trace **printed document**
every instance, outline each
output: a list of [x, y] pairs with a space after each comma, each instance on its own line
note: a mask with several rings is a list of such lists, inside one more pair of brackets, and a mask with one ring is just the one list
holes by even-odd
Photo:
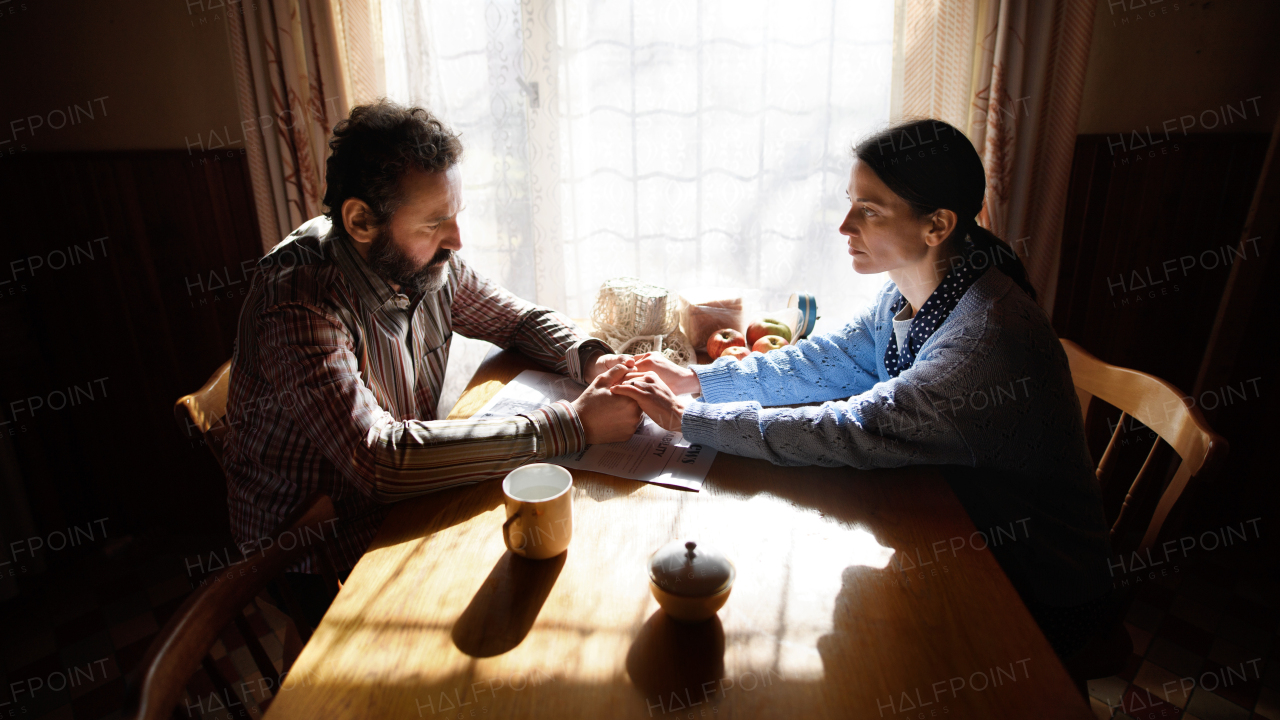
[[[675, 488], [698, 491], [716, 456], [716, 450], [685, 441], [682, 434], [665, 430], [645, 416], [631, 439], [618, 443], [589, 445], [578, 454], [552, 458], [547, 461], [569, 468], [593, 471]], [[477, 418], [502, 417], [523, 413], [558, 400], [574, 400], [586, 387], [566, 377], [550, 373], [524, 370], [473, 416]]]

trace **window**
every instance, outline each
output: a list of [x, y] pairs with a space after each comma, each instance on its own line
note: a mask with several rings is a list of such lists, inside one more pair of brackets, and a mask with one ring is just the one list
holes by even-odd
[[586, 318], [603, 279], [630, 274], [677, 291], [694, 286], [749, 287], [761, 308], [779, 307], [798, 289], [816, 294], [827, 325], [843, 322], [870, 300], [885, 278], [854, 274], [838, 227], [849, 207], [845, 194], [853, 142], [889, 120], [894, 2], [888, 0], [766, 2], [762, 0], [493, 0], [483, 3], [442, 0], [382, 0], [388, 96], [430, 108], [462, 135], [467, 210], [462, 217], [464, 253], [477, 268], [522, 297]]

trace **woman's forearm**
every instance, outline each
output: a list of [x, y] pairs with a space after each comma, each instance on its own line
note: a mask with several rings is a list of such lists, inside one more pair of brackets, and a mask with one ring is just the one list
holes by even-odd
[[873, 364], [874, 344], [869, 334], [850, 326], [846, 335], [818, 335], [767, 353], [754, 352], [740, 360], [719, 359], [712, 364], [698, 367], [698, 382], [703, 399], [708, 402], [756, 401], [765, 406], [790, 405], [848, 398], [870, 388], [878, 380], [868, 366]]
[[680, 380], [679, 385], [675, 390], [677, 394], [688, 394], [696, 396], [701, 394], [702, 390], [700, 381], [696, 372], [690, 367], [685, 369], [684, 377]]

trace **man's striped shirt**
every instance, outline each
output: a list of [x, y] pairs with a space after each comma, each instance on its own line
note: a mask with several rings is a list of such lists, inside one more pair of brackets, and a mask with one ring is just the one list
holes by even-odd
[[[435, 413], [453, 332], [518, 350], [545, 366], [581, 381], [584, 366], [609, 348], [581, 331], [563, 314], [523, 301], [477, 274], [455, 253], [450, 261], [448, 283], [440, 292], [409, 297], [396, 291], [369, 268], [348, 239], [330, 232], [330, 221], [322, 215], [303, 224], [259, 262], [241, 313], [229, 389], [224, 461], [233, 534], [242, 546], [271, 535], [309, 494], [322, 490], [333, 498], [339, 519], [330, 550], [340, 573], [356, 564], [393, 502], [439, 489], [500, 477], [528, 461], [580, 451], [586, 444], [581, 421], [569, 403], [559, 402], [524, 415], [480, 420], [436, 420]], [[314, 556], [309, 556], [294, 570], [314, 571]]]

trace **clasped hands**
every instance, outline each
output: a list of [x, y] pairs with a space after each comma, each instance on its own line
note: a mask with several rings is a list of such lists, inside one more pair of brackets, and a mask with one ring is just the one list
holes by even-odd
[[640, 421], [641, 412], [647, 415], [658, 425], [669, 431], [680, 431], [684, 407], [676, 395], [700, 392], [700, 383], [692, 370], [678, 366], [661, 352], [636, 355], [603, 355], [594, 360], [586, 375], [591, 383], [573, 403], [583, 424], [587, 444], [621, 442], [631, 437]]

